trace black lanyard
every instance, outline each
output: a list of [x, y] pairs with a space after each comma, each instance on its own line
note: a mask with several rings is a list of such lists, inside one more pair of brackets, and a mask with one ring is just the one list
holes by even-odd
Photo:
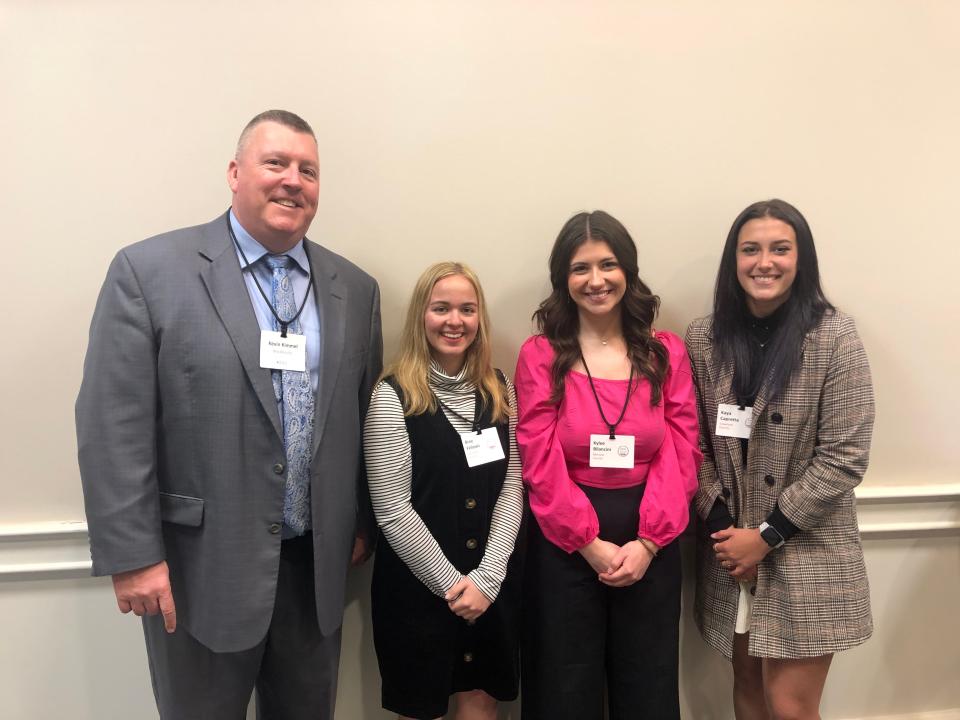
[[[308, 289], [302, 303], [293, 317], [286, 321], [282, 320], [257, 279], [256, 273], [251, 266], [250, 271], [257, 288], [280, 327], [281, 337], [286, 338], [288, 326], [296, 321], [304, 309], [313, 287], [313, 281], [312, 265], [309, 252], [305, 250], [309, 272]], [[229, 209], [225, 215], [230, 235], [246, 266], [249, 268], [250, 264], [233, 230]]]
[[[471, 427], [471, 431], [478, 435], [482, 434], [479, 421], [480, 417], [479, 413], [482, 400], [482, 397], [479, 389], [475, 389], [474, 394], [475, 403], [474, 408], [474, 415]], [[441, 406], [449, 409], [452, 414], [459, 415], [453, 409], [442, 402], [438, 396], [434, 392], [434, 395]]]
[[611, 424], [607, 419], [602, 408], [592, 377], [584, 357], [581, 350], [580, 355], [580, 359], [583, 365], [602, 420], [609, 430], [609, 439], [614, 440], [616, 428], [623, 419], [626, 411], [633, 388], [634, 368], [632, 361], [631, 363], [626, 396], [623, 407], [616, 422]]

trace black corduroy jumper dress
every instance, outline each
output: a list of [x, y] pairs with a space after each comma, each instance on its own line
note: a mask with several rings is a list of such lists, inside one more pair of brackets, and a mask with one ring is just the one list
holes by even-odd
[[[372, 614], [375, 646], [381, 675], [383, 708], [414, 718], [437, 718], [446, 712], [450, 694], [479, 688], [498, 700], [512, 700], [517, 696], [519, 672], [518, 642], [522, 553], [515, 550], [497, 600], [472, 624], [454, 615], [444, 599], [435, 595], [419, 581], [392, 549], [381, 532], [376, 552], [372, 588]], [[493, 509], [503, 485], [510, 453], [508, 423], [497, 424], [505, 459], [469, 468], [460, 437], [439, 406], [435, 412], [405, 417], [412, 458], [411, 502], [450, 562], [464, 575], [479, 565], [487, 543]], [[479, 428], [491, 427], [489, 408], [482, 407], [478, 393]], [[391, 377], [386, 380], [403, 402], [402, 391]]]

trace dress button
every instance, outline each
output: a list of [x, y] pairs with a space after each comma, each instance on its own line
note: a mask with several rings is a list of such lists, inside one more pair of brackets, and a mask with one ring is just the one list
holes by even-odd
[[281, 531], [281, 527], [282, 527], [280, 523], [272, 523], [269, 527], [269, 532], [272, 534], [277, 534]]
[[273, 465], [273, 470], [275, 474], [280, 475], [284, 473], [285, 467], [283, 463], [277, 463]]
[[465, 545], [467, 549], [472, 550], [476, 549], [478, 545], [477, 539], [471, 538], [466, 541]]
[[463, 655], [463, 660], [465, 663], [469, 663], [473, 661], [474, 657], [472, 652], [465, 652]]
[[477, 503], [474, 498], [467, 498], [464, 503], [465, 508], [468, 510], [472, 510], [476, 508]]
[[776, 424], [780, 424], [783, 420], [783, 416], [778, 412], [774, 412], [771, 416], [771, 421]]
[[775, 484], [775, 480], [774, 476], [770, 475], [766, 475], [764, 478], [764, 482], [769, 486], [773, 486]]
[[722, 490], [722, 494], [724, 498], [729, 498], [731, 494], [731, 491], [727, 488], [723, 488]]

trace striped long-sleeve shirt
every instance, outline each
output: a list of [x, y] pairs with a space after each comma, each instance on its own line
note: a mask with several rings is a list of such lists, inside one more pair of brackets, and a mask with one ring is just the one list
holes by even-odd
[[[446, 557], [435, 538], [411, 504], [412, 456], [401, 403], [394, 389], [382, 381], [374, 390], [364, 428], [364, 448], [369, 489], [376, 519], [388, 543], [416, 577], [440, 598], [464, 577]], [[510, 458], [501, 492], [494, 506], [486, 548], [480, 564], [467, 575], [488, 599], [495, 600], [506, 573], [508, 560], [513, 550], [523, 511], [521, 470], [515, 435], [516, 417], [516, 400], [513, 384], [507, 381], [508, 399], [514, 412], [509, 421]], [[431, 369], [429, 381], [445, 416], [456, 431], [471, 431], [475, 403], [474, 386], [457, 377], [448, 377], [435, 364]]]

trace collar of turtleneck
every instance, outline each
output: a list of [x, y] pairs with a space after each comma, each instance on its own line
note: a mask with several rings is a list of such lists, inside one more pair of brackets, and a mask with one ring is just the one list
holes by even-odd
[[777, 331], [781, 324], [786, 313], [785, 311], [786, 303], [784, 303], [768, 316], [761, 318], [756, 317], [746, 309], [746, 314], [747, 326], [751, 336], [757, 341], [761, 348], [764, 348]]
[[453, 392], [467, 390], [473, 391], [472, 385], [465, 379], [466, 365], [454, 376], [448, 375], [439, 364], [435, 360], [431, 360], [429, 375], [429, 384], [434, 388]]

